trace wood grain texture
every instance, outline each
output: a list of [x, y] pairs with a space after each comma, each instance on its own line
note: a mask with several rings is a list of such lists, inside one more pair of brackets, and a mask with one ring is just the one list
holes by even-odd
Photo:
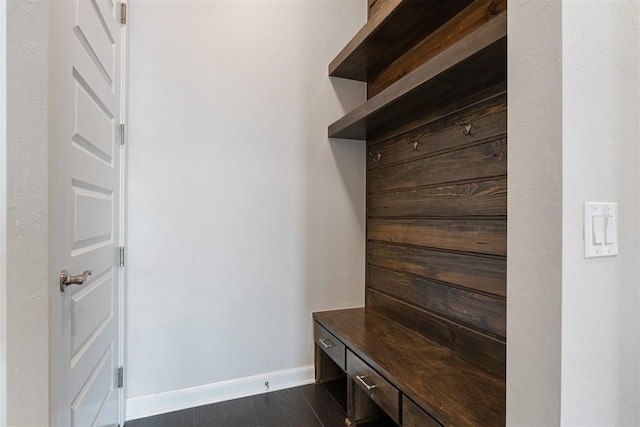
[[345, 425], [344, 420], [346, 415], [336, 403], [327, 389], [323, 386], [312, 384], [300, 387], [301, 392], [317, 416], [324, 427], [344, 427]]
[[384, 411], [360, 388], [355, 384], [355, 380], [348, 376], [347, 385], [347, 420], [345, 420], [345, 424], [350, 427], [367, 424], [371, 421], [380, 419], [386, 415]]
[[302, 394], [299, 388], [291, 388], [273, 392], [277, 399], [282, 410], [282, 415], [279, 416], [282, 421], [276, 424], [265, 424], [261, 423], [260, 425], [267, 425], [287, 427], [296, 427], [300, 426], [317, 427], [322, 427], [320, 421], [313, 411], [311, 407]]
[[[395, 2], [397, 0], [368, 0], [368, 21], [372, 19], [374, 15], [380, 13], [384, 14], [388, 14], [390, 9], [390, 4]], [[375, 21], [380, 22], [379, 19]]]
[[[333, 71], [342, 66], [343, 76], [368, 82], [368, 100], [329, 127], [329, 137], [367, 140], [367, 237], [366, 308], [314, 314], [315, 318], [368, 365], [405, 393], [402, 425], [501, 425], [505, 424], [507, 187], [506, 0], [475, 0], [455, 5], [461, 9], [440, 22], [426, 14], [427, 1], [368, 0], [370, 21], [329, 67]], [[401, 8], [411, 4], [423, 19], [411, 15], [399, 20]], [[442, 4], [431, 2], [444, 15]], [[404, 33], [403, 41], [393, 38]], [[414, 39], [406, 35], [422, 33]], [[366, 53], [372, 45], [377, 50]]]
[[368, 89], [369, 97], [374, 96], [433, 57], [447, 49], [458, 40], [464, 37], [481, 26], [496, 15], [506, 10], [507, 0], [476, 0], [443, 25], [424, 38], [373, 78], [369, 82]]
[[495, 85], [506, 80], [506, 14], [503, 13], [434, 58], [390, 86], [328, 127], [329, 137], [355, 139], [365, 139], [374, 137], [390, 129], [415, 120], [429, 110], [467, 96], [472, 93]]
[[371, 309], [361, 308], [319, 313], [314, 313], [314, 318], [338, 336], [356, 355], [389, 381], [398, 387], [400, 391], [427, 411], [443, 425], [472, 426], [482, 425], [501, 426], [505, 424], [505, 381], [481, 369], [456, 356], [454, 352], [425, 338]]
[[227, 427], [222, 403], [214, 403], [216, 404], [207, 405], [194, 408], [194, 427]]
[[222, 403], [227, 426], [232, 426], [257, 427], [258, 423], [253, 410], [250, 400], [240, 399], [233, 399], [235, 400], [226, 401]]
[[[347, 373], [361, 391], [374, 401], [390, 418], [399, 424], [400, 416], [400, 394], [397, 388], [381, 376], [351, 351], [347, 351]], [[371, 389], [367, 388], [364, 384], [365, 382]], [[357, 380], [359, 376], [362, 380]]]
[[[368, 150], [371, 154], [367, 159], [367, 167], [371, 169], [405, 161], [442, 151], [447, 151], [476, 142], [488, 139], [495, 139], [499, 136], [505, 136], [507, 132], [506, 94], [502, 94], [488, 101], [443, 117], [411, 131], [385, 141], [368, 144]], [[467, 131], [468, 125], [472, 127]]]
[[[145, 418], [129, 421], [126, 424], [127, 427], [162, 427], [187, 426], [192, 426], [194, 423], [194, 408], [182, 410]], [[211, 427], [227, 427], [223, 424], [213, 424], [212, 422]]]
[[449, 183], [453, 183], [457, 181], [489, 179], [496, 177], [506, 177], [507, 167], [507, 143], [506, 138], [482, 143], [458, 150], [428, 157], [424, 157], [407, 162], [387, 167], [370, 170], [367, 176], [367, 189], [369, 194], [379, 192], [383, 192]]
[[403, 424], [402, 422], [403, 427], [440, 427], [440, 424], [411, 401], [404, 396], [402, 402]]
[[319, 349], [323, 351], [343, 370], [345, 369], [346, 351], [344, 345], [319, 324], [315, 323], [314, 326], [314, 334], [315, 342]]
[[369, 20], [329, 65], [329, 75], [363, 81], [367, 81], [372, 78], [396, 58], [469, 4], [470, 0], [460, 0], [456, 1], [446, 0], [419, 1], [409, 0], [378, 0], [372, 6]]
[[369, 217], [447, 217], [470, 216], [507, 216], [507, 183], [506, 179], [441, 186], [433, 188], [423, 188], [384, 193], [370, 194], [367, 199], [368, 207], [367, 213]]
[[403, 271], [426, 278], [449, 283], [462, 287], [499, 296], [505, 299], [506, 295], [506, 260], [502, 258], [495, 258], [479, 257], [474, 255], [444, 252], [410, 246], [394, 245], [378, 242], [369, 242], [367, 246], [367, 261], [369, 265], [377, 266], [389, 269]]
[[256, 395], [249, 398], [258, 422], [259, 426], [282, 426], [286, 425], [287, 421], [276, 391], [272, 393], [268, 393]]
[[426, 109], [419, 115], [414, 117], [412, 121], [402, 121], [386, 130], [366, 139], [371, 146], [393, 138], [400, 137], [422, 127], [453, 114], [463, 112], [476, 105], [490, 100], [498, 96], [506, 94], [506, 79], [494, 85], [468, 93], [449, 101], [445, 103], [435, 103], [432, 108]]
[[477, 367], [501, 378], [505, 378], [506, 372], [506, 346], [504, 341], [472, 329], [428, 311], [406, 303], [371, 289], [366, 290], [366, 306], [378, 312], [435, 342], [453, 351], [456, 355]]
[[504, 299], [480, 294], [398, 271], [393, 271], [369, 265], [368, 270], [368, 288], [388, 295], [410, 304], [433, 312], [468, 326], [493, 335], [500, 339], [505, 339], [506, 333], [506, 303]]
[[329, 382], [344, 377], [344, 367], [338, 366], [329, 355], [325, 352], [317, 345], [315, 345], [314, 357], [315, 375], [315, 382], [318, 384]]
[[380, 219], [376, 218], [368, 220], [367, 236], [369, 240], [383, 242], [407, 244], [425, 247], [493, 255], [506, 256], [506, 219], [440, 219], [436, 220], [430, 219]]

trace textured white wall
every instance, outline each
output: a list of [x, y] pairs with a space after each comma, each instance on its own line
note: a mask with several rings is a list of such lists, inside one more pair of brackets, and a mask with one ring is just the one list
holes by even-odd
[[509, 2], [508, 15], [508, 104], [509, 161], [507, 287], [507, 426], [552, 426], [560, 423], [561, 298], [562, 293], [562, 126], [561, 3], [555, 0], [537, 0], [526, 2]]
[[364, 143], [327, 140], [327, 125], [364, 100], [364, 85], [327, 78], [327, 64], [367, 19], [365, 1], [333, 1], [219, 1], [131, 2], [130, 40], [129, 177], [127, 315], [127, 396], [134, 397], [311, 365], [313, 357], [311, 311], [364, 304]]
[[[509, 194], [507, 423], [511, 425], [602, 425], [640, 425], [640, 277], [638, 267], [640, 256], [640, 178], [639, 125], [639, 3], [632, 1], [572, 1], [509, 2]], [[584, 260], [583, 207], [584, 201], [610, 201], [620, 203], [620, 253], [618, 257]]]
[[[640, 26], [640, 3], [633, 1], [570, 0], [562, 2], [563, 82], [563, 234], [562, 365], [562, 424], [567, 426], [608, 425], [625, 426], [640, 425], [640, 277], [638, 267], [640, 256], [640, 156], [639, 109]], [[619, 256], [585, 260], [583, 241], [583, 205], [584, 201], [610, 201], [619, 203]]]
[[6, 155], [6, 206], [6, 241], [6, 365], [7, 409], [6, 424], [12, 426], [48, 426], [49, 366], [48, 255], [48, 211], [47, 86], [48, 44], [48, 4], [40, 1], [24, 2], [10, 1], [1, 5], [7, 8], [6, 57], [7, 64]]
[[[7, 425], [7, 384], [6, 380], [7, 342], [7, 318], [6, 314], [7, 304], [7, 293], [6, 289], [8, 277], [6, 273], [7, 259], [7, 224], [6, 220], [7, 196], [7, 143], [6, 122], [7, 101], [6, 96], [6, 84], [2, 83], [0, 87], [0, 139], [0, 425]], [[7, 39], [6, 2], [0, 2], [0, 82], [6, 82], [7, 66], [6, 55]]]

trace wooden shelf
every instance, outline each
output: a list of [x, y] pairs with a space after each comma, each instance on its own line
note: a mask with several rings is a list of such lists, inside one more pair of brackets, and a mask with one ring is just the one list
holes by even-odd
[[334, 138], [356, 139], [363, 140], [374, 137], [391, 128], [414, 121], [427, 111], [447, 104], [506, 80], [506, 42], [507, 28], [506, 13], [501, 13], [487, 23], [372, 98], [329, 126], [328, 136]]
[[380, 8], [329, 65], [329, 75], [356, 80], [365, 81], [375, 76], [384, 68], [415, 44], [432, 32], [469, 4], [471, 0], [390, 0]]

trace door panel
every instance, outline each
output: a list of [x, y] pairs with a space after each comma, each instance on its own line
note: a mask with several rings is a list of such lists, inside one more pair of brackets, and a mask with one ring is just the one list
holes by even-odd
[[113, 191], [96, 187], [86, 182], [74, 181], [72, 185], [73, 197], [73, 209], [74, 237], [72, 245], [72, 256], [76, 256], [84, 252], [90, 251], [113, 243], [114, 237], [114, 211], [115, 204]]
[[103, 108], [98, 98], [89, 93], [88, 90], [76, 81], [74, 112], [75, 120], [75, 133], [71, 140], [81, 149], [101, 160], [107, 165], [111, 166], [114, 154], [114, 146], [112, 142], [115, 138], [115, 130], [114, 119], [110, 111]]
[[71, 0], [50, 3], [51, 25], [50, 124], [50, 180], [52, 184], [50, 195], [51, 236], [50, 245], [52, 277], [65, 268], [71, 276], [87, 270], [93, 271], [84, 284], [68, 286], [64, 293], [53, 285], [52, 294], [52, 424], [64, 426], [114, 426], [119, 424], [121, 394], [117, 384], [120, 361], [120, 315], [121, 271], [117, 264], [121, 225], [121, 158], [123, 154], [118, 139], [118, 126], [122, 122], [121, 29], [118, 13], [119, 3], [103, 0]]

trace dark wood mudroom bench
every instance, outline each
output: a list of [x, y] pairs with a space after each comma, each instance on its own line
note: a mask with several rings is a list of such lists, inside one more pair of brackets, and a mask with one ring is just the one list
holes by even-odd
[[507, 164], [507, 0], [368, 0], [368, 20], [329, 65], [329, 76], [366, 82], [367, 99], [328, 126], [329, 138], [360, 140], [366, 145], [366, 237], [365, 307], [314, 313], [316, 382], [347, 378], [347, 424], [362, 424], [385, 413], [400, 426], [504, 426], [506, 421], [506, 346]]
[[369, 397], [395, 421], [401, 426], [474, 425], [501, 426], [505, 421], [505, 381], [459, 357], [452, 351], [403, 326], [399, 323], [370, 308], [356, 308], [314, 313], [316, 350], [316, 378], [318, 382], [335, 378], [337, 368], [347, 372], [349, 384], [348, 403], [349, 421], [355, 424], [375, 418], [377, 409], [368, 401]]

